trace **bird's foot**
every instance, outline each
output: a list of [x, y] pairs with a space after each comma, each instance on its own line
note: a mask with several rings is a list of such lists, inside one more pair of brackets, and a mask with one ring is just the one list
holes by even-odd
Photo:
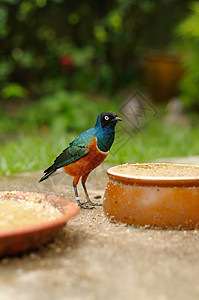
[[[82, 182], [83, 187], [85, 192], [87, 201], [85, 202], [80, 202], [77, 190], [77, 186], [73, 183], [73, 185], [75, 193], [77, 203], [79, 207], [86, 209], [94, 209], [96, 205], [97, 206], [101, 206], [103, 205], [99, 203], [95, 203], [90, 200], [85, 184], [85, 182]], [[91, 206], [88, 206], [89, 205]]]
[[89, 206], [85, 205], [87, 202], [82, 203], [79, 201], [77, 201], [78, 206], [84, 209], [92, 209], [96, 208], [93, 206]]
[[88, 204], [92, 206], [101, 206], [103, 205], [99, 203], [95, 203], [90, 200], [86, 187], [85, 183], [86, 182], [82, 181], [82, 185], [86, 196], [87, 201], [82, 204]]
[[87, 201], [82, 203], [84, 206], [84, 204], [88, 204], [94, 206], [102, 206], [104, 205], [100, 203], [96, 203], [92, 202], [90, 199], [88, 200]]

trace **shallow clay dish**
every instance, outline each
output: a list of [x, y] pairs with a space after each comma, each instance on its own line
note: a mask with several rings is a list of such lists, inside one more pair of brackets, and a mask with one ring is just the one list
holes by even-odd
[[[76, 215], [80, 211], [76, 204], [68, 200], [52, 195], [33, 193], [27, 193], [15, 191], [11, 192], [5, 191], [0, 191], [0, 212], [1, 216], [0, 221], [0, 256], [12, 255], [21, 251], [37, 247], [53, 239], [70, 218]], [[36, 220], [35, 221], [32, 213], [35, 209]], [[6, 225], [10, 218], [10, 225], [8, 222], [8, 229]], [[28, 221], [26, 213], [29, 214]], [[41, 222], [39, 217], [38, 215], [41, 215]], [[23, 222], [23, 215], [24, 217], [24, 225]], [[5, 224], [3, 222], [5, 218]], [[18, 220], [20, 224], [17, 224]]]
[[121, 165], [110, 168], [107, 172], [109, 179], [105, 192], [103, 205], [105, 214], [114, 220], [141, 226], [155, 226], [163, 228], [177, 228], [192, 229], [199, 226], [199, 167], [195, 166], [171, 164], [152, 163], [150, 164], [129, 164]]

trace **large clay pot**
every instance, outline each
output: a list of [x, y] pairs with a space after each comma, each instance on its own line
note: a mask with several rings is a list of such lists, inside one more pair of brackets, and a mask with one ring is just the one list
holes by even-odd
[[[118, 166], [110, 168], [107, 172], [108, 173], [109, 181], [106, 188], [103, 206], [105, 215], [114, 220], [123, 222], [131, 225], [146, 226], [150, 227], [155, 226], [163, 228], [179, 228], [192, 229], [199, 226], [199, 167], [195, 166], [168, 164], [131, 164], [131, 168], [141, 169], [145, 168], [147, 170], [146, 175], [138, 176], [133, 174], [131, 175], [118, 171]], [[174, 176], [170, 177], [166, 176], [158, 176], [150, 175], [150, 168], [156, 170], [164, 168], [165, 172], [170, 168], [175, 169], [179, 173], [183, 174], [183, 176]], [[125, 168], [125, 165], [121, 165], [119, 169]]]
[[143, 74], [144, 80], [149, 92], [150, 96], [154, 101], [159, 102], [163, 102], [168, 100], [172, 97], [177, 95], [179, 82], [183, 75], [183, 69], [182, 65], [180, 61], [180, 57], [176, 55], [163, 54], [157, 53], [152, 53], [145, 56], [143, 60]]

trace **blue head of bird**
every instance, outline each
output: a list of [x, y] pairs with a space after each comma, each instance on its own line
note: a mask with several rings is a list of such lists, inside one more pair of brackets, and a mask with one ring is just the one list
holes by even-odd
[[98, 115], [97, 121], [95, 125], [95, 128], [97, 132], [97, 140], [98, 140], [97, 144], [100, 150], [105, 152], [109, 150], [114, 140], [115, 134], [115, 127], [118, 121], [122, 121], [122, 119], [118, 117], [116, 113], [109, 111], [105, 111], [107, 112], [102, 112], [102, 113]]

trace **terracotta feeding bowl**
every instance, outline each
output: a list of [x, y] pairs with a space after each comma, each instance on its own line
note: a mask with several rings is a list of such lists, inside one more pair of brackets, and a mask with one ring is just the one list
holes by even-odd
[[195, 166], [159, 163], [148, 163], [146, 164], [126, 164], [117, 166], [110, 168], [107, 172], [109, 178], [104, 197], [104, 210], [105, 214], [114, 220], [124, 222], [124, 223], [150, 227], [155, 226], [163, 228], [177, 228], [192, 229], [199, 226], [199, 167]]
[[62, 227], [65, 226], [67, 221], [78, 213], [79, 209], [76, 204], [68, 200], [52, 195], [33, 193], [27, 193], [15, 191], [11, 192], [5, 191], [0, 191], [0, 256], [2, 256], [14, 254], [24, 250], [37, 247], [53, 239], [59, 232]]

